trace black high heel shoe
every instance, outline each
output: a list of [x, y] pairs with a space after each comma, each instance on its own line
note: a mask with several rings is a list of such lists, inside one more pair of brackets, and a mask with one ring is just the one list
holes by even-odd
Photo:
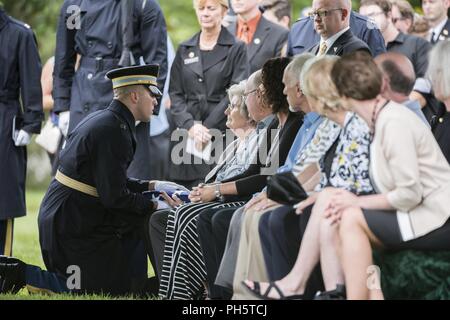
[[315, 295], [314, 300], [346, 300], [346, 289], [344, 285], [340, 284], [338, 284], [335, 290], [320, 292], [320, 291]]
[[[299, 295], [292, 295], [286, 296], [283, 292], [277, 285], [275, 282], [269, 282], [269, 285], [263, 294], [261, 291], [260, 282], [253, 282], [254, 286], [254, 289], [249, 286], [243, 281], [242, 280], [242, 285], [254, 296], [260, 299], [265, 300], [301, 300], [305, 299], [303, 294]], [[273, 289], [275, 289], [279, 295], [279, 298], [272, 298], [268, 296], [270, 292]]]

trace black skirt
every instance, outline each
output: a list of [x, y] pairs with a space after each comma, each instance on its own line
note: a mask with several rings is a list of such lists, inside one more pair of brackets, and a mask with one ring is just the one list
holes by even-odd
[[405, 242], [402, 237], [397, 216], [397, 212], [394, 210], [369, 210], [363, 209], [364, 216], [369, 228], [373, 233], [381, 242], [386, 250], [403, 250], [407, 249], [424, 250], [450, 250], [450, 219], [441, 227], [425, 235]]

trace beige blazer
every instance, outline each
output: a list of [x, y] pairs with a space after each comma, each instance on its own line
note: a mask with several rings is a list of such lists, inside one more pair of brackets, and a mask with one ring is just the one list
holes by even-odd
[[397, 216], [403, 240], [407, 241], [424, 235], [442, 226], [450, 216], [450, 167], [439, 147], [431, 131], [414, 113], [404, 106], [390, 101], [379, 114], [375, 128], [375, 135], [370, 150], [370, 172], [375, 189], [380, 193], [386, 193], [388, 201], [397, 211]]

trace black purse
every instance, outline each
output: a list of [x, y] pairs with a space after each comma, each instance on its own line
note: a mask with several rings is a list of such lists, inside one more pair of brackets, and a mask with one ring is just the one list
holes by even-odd
[[286, 205], [292, 205], [296, 204], [301, 201], [305, 200], [308, 196], [307, 194], [297, 179], [291, 171], [283, 173], [279, 173], [268, 177], [267, 186], [267, 194], [268, 198], [281, 204]]

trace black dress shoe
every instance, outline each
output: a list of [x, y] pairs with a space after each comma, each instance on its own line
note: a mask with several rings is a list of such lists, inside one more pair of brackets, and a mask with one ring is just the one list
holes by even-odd
[[26, 283], [25, 278], [25, 272], [26, 264], [18, 259], [9, 257], [1, 256], [0, 259], [0, 293], [11, 293], [15, 294], [19, 291], [24, 287]]
[[9, 261], [7, 260], [11, 258], [8, 256], [0, 255], [0, 263], [3, 263]]
[[314, 298], [314, 300], [346, 300], [346, 290], [344, 285], [337, 285], [336, 289], [334, 290], [321, 292], [319, 291]]

